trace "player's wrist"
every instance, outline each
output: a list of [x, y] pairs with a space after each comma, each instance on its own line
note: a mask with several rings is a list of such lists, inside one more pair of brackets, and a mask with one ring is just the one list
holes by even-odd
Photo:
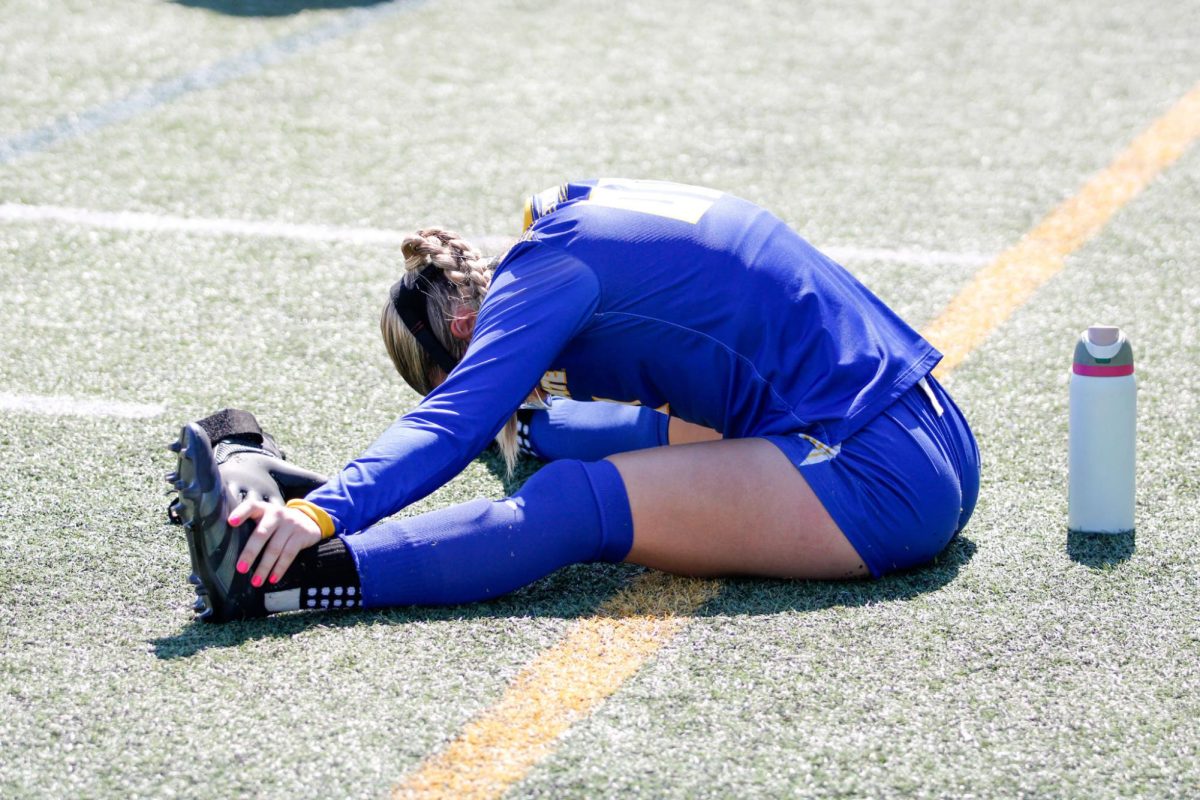
[[292, 499], [287, 502], [286, 506], [302, 513], [315, 523], [323, 540], [332, 537], [335, 531], [335, 525], [330, 515], [323, 508], [303, 499]]

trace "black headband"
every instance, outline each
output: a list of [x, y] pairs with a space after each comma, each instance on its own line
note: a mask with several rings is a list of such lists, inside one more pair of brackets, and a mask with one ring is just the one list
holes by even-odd
[[399, 281], [391, 287], [391, 300], [394, 308], [407, 328], [422, 348], [437, 364], [448, 375], [458, 362], [432, 333], [427, 311], [426, 292], [420, 287], [423, 280], [431, 289], [435, 278], [442, 273], [439, 268], [431, 264], [422, 269], [412, 286], [406, 286], [404, 280]]

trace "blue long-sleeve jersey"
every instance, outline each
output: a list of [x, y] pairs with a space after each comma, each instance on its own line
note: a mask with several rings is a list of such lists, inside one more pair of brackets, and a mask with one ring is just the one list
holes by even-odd
[[444, 382], [308, 500], [328, 511], [340, 533], [358, 531], [439, 488], [485, 448], [534, 387], [579, 400], [605, 400], [646, 405], [718, 431], [727, 439], [802, 432], [830, 446], [842, 442], [933, 369], [941, 355], [845, 270], [810, 245], [775, 216], [752, 203], [718, 191], [670, 183], [604, 179], [570, 183], [537, 195], [526, 205], [526, 235], [498, 264], [465, 356]]

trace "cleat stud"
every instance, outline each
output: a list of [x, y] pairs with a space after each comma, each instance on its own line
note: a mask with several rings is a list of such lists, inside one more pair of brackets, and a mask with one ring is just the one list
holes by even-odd
[[198, 575], [193, 572], [188, 577], [188, 583], [194, 586], [201, 586], [202, 584], [200, 579]]
[[164, 477], [166, 481], [170, 483], [174, 483], [180, 479], [180, 474], [176, 471], [171, 471], [166, 473]]
[[181, 491], [187, 487], [187, 482], [178, 479], [173, 482], [174, 489]]
[[207, 604], [204, 598], [197, 598], [193, 604], [192, 608], [195, 612], [199, 613], [203, 611], [207, 608]]
[[166, 448], [173, 452], [178, 453], [182, 450], [182, 445], [180, 441], [172, 441]]
[[195, 524], [194, 520], [188, 520], [183, 523], [185, 530], [190, 532], [195, 530]]

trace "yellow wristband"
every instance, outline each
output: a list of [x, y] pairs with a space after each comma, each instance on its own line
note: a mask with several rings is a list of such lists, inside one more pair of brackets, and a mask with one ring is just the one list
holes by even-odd
[[328, 513], [320, 507], [303, 499], [293, 499], [287, 502], [286, 506], [300, 511], [310, 518], [318, 525], [323, 540], [332, 537], [335, 530], [334, 522]]

